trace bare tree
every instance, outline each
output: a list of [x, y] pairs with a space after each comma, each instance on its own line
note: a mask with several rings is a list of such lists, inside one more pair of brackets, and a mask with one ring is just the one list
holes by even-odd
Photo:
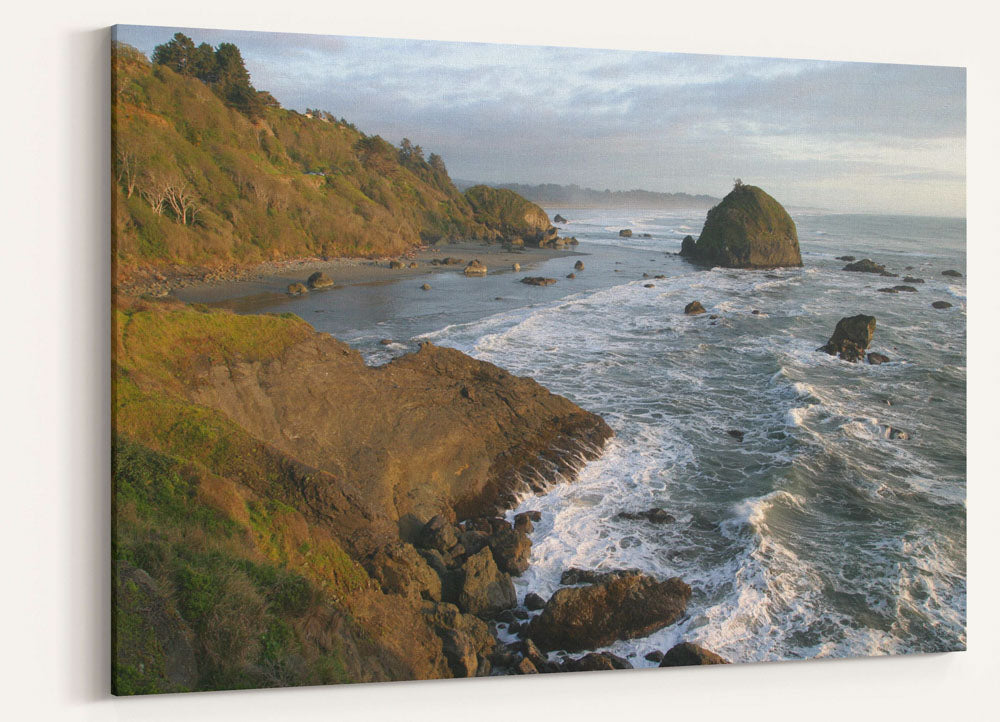
[[156, 215], [162, 215], [166, 207], [169, 184], [169, 181], [161, 174], [155, 171], [150, 171], [142, 175], [142, 184], [139, 188], [140, 194], [147, 202]]
[[118, 182], [125, 185], [127, 198], [131, 198], [136, 188], [139, 171], [139, 159], [137, 153], [127, 144], [119, 138], [117, 144], [117, 158]]
[[196, 200], [196, 193], [187, 182], [174, 179], [165, 187], [166, 200], [174, 213], [175, 219], [183, 225], [187, 225], [189, 213], [193, 224], [199, 209]]

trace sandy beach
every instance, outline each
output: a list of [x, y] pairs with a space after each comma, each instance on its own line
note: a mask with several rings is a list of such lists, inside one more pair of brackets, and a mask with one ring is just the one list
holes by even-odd
[[[422, 248], [395, 259], [369, 259], [339, 258], [327, 260], [309, 259], [263, 264], [245, 279], [200, 282], [173, 289], [170, 295], [185, 302], [224, 307], [246, 312], [271, 303], [278, 297], [285, 297], [288, 284], [305, 281], [314, 272], [321, 271], [331, 278], [336, 286], [351, 286], [382, 283], [440, 273], [461, 273], [468, 262], [475, 259], [486, 265], [490, 272], [509, 271], [516, 262], [524, 271], [553, 258], [585, 255], [574, 250], [527, 248], [519, 250], [506, 250], [500, 245], [471, 241]], [[449, 257], [461, 259], [461, 264], [437, 265], [432, 262]], [[405, 267], [401, 269], [389, 268], [392, 260], [402, 261]]]

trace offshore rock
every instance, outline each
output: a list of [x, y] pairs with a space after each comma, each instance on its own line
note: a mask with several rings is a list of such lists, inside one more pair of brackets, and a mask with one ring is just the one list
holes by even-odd
[[664, 654], [659, 666], [664, 667], [729, 664], [727, 660], [715, 653], [689, 642], [683, 642], [674, 646]]
[[876, 326], [876, 317], [860, 314], [855, 316], [842, 318], [837, 324], [833, 335], [826, 344], [818, 349], [832, 355], [838, 355], [842, 360], [857, 362], [864, 358], [865, 352], [871, 342]]

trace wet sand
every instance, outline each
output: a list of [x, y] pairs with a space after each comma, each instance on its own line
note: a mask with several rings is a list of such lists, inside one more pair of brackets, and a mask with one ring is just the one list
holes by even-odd
[[[257, 276], [245, 280], [202, 282], [175, 289], [170, 295], [184, 302], [226, 307], [243, 312], [252, 312], [255, 308], [272, 304], [277, 297], [285, 297], [288, 284], [298, 282], [304, 283], [313, 272], [321, 271], [331, 278], [337, 287], [383, 283], [439, 273], [461, 274], [466, 264], [474, 258], [486, 265], [490, 274], [500, 271], [509, 272], [515, 262], [525, 271], [542, 262], [559, 257], [585, 255], [570, 249], [548, 249], [528, 248], [508, 251], [498, 245], [475, 242], [461, 242], [441, 246], [425, 247], [397, 259], [408, 266], [402, 269], [390, 269], [390, 260], [377, 260], [342, 258], [327, 260], [302, 260], [264, 266]], [[433, 265], [432, 261], [447, 257], [462, 259], [462, 263], [451, 265]], [[416, 267], [410, 268], [409, 263], [415, 263]]]

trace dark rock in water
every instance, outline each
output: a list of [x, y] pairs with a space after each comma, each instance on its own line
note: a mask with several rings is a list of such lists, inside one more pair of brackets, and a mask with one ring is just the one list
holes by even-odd
[[393, 260], [389, 264], [389, 268], [395, 270], [403, 269], [404, 265], [402, 262]]
[[876, 353], [870, 353], [867, 355], [868, 363], [872, 365], [878, 365], [890, 362], [890, 358], [884, 354]]
[[566, 276], [567, 279], [574, 279], [576, 278], [576, 274], [575, 273], [571, 273]]
[[886, 435], [888, 439], [893, 440], [909, 440], [910, 437], [908, 433], [902, 430], [894, 428], [890, 426], [886, 428]]
[[568, 660], [566, 664], [567, 670], [572, 672], [603, 671], [630, 669], [634, 668], [629, 661], [621, 657], [606, 651], [597, 653], [592, 652], [580, 658]]
[[711, 320], [715, 320], [719, 318], [720, 317], [716, 314], [713, 314], [709, 316], [710, 321]]
[[925, 283], [924, 279], [910, 276], [906, 276], [902, 279], [904, 283], [914, 283], [921, 284]]
[[664, 656], [663, 652], [658, 651], [654, 650], [654, 651], [647, 653], [644, 657], [645, 660], [659, 664], [662, 660]]
[[654, 507], [650, 509], [638, 512], [621, 512], [615, 516], [621, 519], [634, 521], [643, 520], [655, 523], [673, 523], [676, 519], [663, 509]]
[[779, 203], [760, 188], [738, 182], [732, 191], [716, 206], [708, 212], [704, 226], [698, 240], [692, 245], [682, 241], [681, 255], [704, 263], [735, 268], [770, 268], [788, 266], [802, 266], [802, 261], [795, 223]]
[[509, 575], [500, 571], [495, 563], [493, 555], [489, 549], [484, 549], [468, 557], [462, 567], [463, 576], [458, 598], [458, 607], [463, 611], [484, 618], [493, 618], [500, 612], [515, 606], [517, 601], [513, 583]]
[[860, 314], [855, 316], [842, 318], [837, 324], [834, 333], [825, 346], [818, 349], [832, 355], [837, 355], [842, 359], [847, 361], [856, 362], [864, 358], [864, 352], [870, 344], [876, 327], [876, 317]]
[[936, 301], [931, 304], [933, 308], [938, 309], [944, 309], [951, 308], [952, 304], [948, 302], [944, 301]]
[[564, 224], [568, 222], [564, 217], [559, 214], [556, 214], [553, 219], [553, 222], [556, 223]]
[[696, 253], [696, 240], [691, 236], [689, 235], [684, 237], [679, 255], [691, 258], [695, 257]]
[[619, 231], [619, 236], [622, 237], [631, 237], [633, 232], [629, 229], [623, 229]]
[[729, 664], [729, 662], [717, 654], [694, 644], [687, 642], [682, 642], [669, 650], [664, 654], [659, 666], [664, 667]]
[[890, 287], [878, 288], [877, 292], [885, 293], [894, 294], [898, 293], [898, 289]]
[[619, 577], [639, 573], [638, 569], [621, 569], [605, 571], [585, 570], [574, 567], [566, 570], [561, 574], [560, 581], [561, 585], [591, 584], [604, 582]]
[[380, 344], [386, 346], [391, 345], [395, 342], [394, 341], [390, 339], [382, 339], [381, 341], [380, 339]]
[[949, 277], [954, 277], [958, 278], [962, 277], [962, 274], [956, 270], [944, 270], [941, 275]]
[[692, 589], [677, 577], [661, 582], [641, 573], [617, 575], [606, 581], [582, 587], [568, 587], [560, 589], [549, 599], [541, 613], [530, 622], [528, 633], [542, 650], [562, 649], [572, 651], [602, 647], [619, 640], [643, 637], [679, 619], [684, 612]]
[[491, 550], [498, 568], [503, 572], [517, 577], [528, 569], [532, 542], [525, 532], [514, 529], [503, 520], [499, 520], [503, 524], [487, 537], [487, 544]]
[[525, 277], [521, 279], [522, 283], [530, 285], [543, 286], [554, 285], [557, 279], [541, 277]]
[[885, 277], [895, 278], [899, 277], [899, 274], [894, 273], [887, 271], [883, 271], [879, 273], [880, 276]]
[[288, 295], [295, 296], [306, 294], [308, 291], [307, 287], [301, 283], [294, 283], [288, 285], [286, 290]]
[[662, 279], [666, 279], [666, 276], [663, 274], [657, 274], [659, 275], [654, 275], [654, 279], [660, 280]]
[[518, 513], [514, 518], [514, 527], [515, 531], [521, 532], [529, 535], [534, 529], [533, 522], [540, 520], [540, 512], [534, 511]]
[[727, 434], [734, 438], [740, 442], [744, 441], [745, 432], [740, 430], [732, 429], [727, 431]]
[[655, 288], [655, 285], [651, 283], [647, 283], [649, 284], [644, 284], [644, 287], [647, 288]]
[[863, 260], [845, 265], [843, 269], [845, 271], [859, 272], [876, 273], [882, 273], [886, 271], [885, 266], [882, 265], [875, 262], [870, 259], [863, 259]]
[[699, 301], [693, 301], [685, 306], [684, 311], [685, 315], [697, 315], [702, 314], [706, 312], [702, 305]]
[[542, 609], [545, 605], [545, 601], [539, 594], [530, 591], [525, 597], [525, 607], [528, 609], [533, 611]]
[[330, 287], [334, 286], [334, 281], [321, 271], [318, 271], [310, 275], [306, 282], [310, 289], [318, 289]]
[[646, 238], [652, 238], [652, 234], [648, 233], [643, 233], [639, 235], [641, 236], [639, 237]]
[[916, 287], [905, 285], [897, 285], [892, 288], [897, 291], [902, 292], [916, 293], [917, 291]]
[[583, 271], [585, 267], [583, 262], [582, 260], [578, 260], [574, 265], [574, 269], [578, 271]]
[[751, 312], [752, 315], [762, 315], [762, 312], [758, 309], [753, 309]]
[[846, 255], [842, 256], [836, 257], [836, 260], [839, 260], [847, 262], [852, 262], [856, 260], [856, 257], [851, 255]]

